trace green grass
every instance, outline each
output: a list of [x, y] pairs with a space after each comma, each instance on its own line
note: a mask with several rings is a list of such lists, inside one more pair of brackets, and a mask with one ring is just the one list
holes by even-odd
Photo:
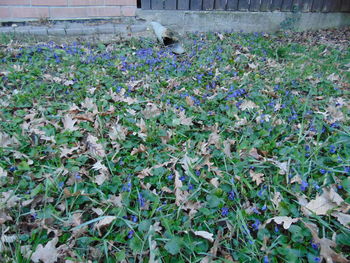
[[[329, 189], [334, 189], [344, 201], [339, 207], [333, 204], [333, 209], [346, 214], [350, 203], [350, 141], [349, 116], [350, 108], [349, 75], [350, 49], [345, 46], [288, 42], [288, 35], [224, 34], [222, 40], [214, 33], [188, 36], [187, 53], [177, 57], [148, 39], [105, 45], [40, 43], [35, 44], [12, 42], [6, 37], [0, 49], [0, 182], [1, 262], [28, 262], [40, 243], [43, 247], [56, 238], [60, 259], [77, 262], [200, 262], [205, 256], [215, 262], [318, 262], [323, 257], [306, 222], [317, 224], [319, 238], [335, 239], [334, 251], [346, 257], [350, 254], [350, 231], [348, 225], [340, 223], [331, 211], [321, 215], [303, 213], [298, 198], [304, 196], [308, 202]], [[275, 216], [286, 216], [300, 219], [287, 229], [274, 222], [264, 223]], [[193, 233], [202, 230], [213, 234], [214, 243]], [[112, 221], [102, 224], [107, 216], [114, 216]], [[22, 251], [28, 246], [28, 255]]]

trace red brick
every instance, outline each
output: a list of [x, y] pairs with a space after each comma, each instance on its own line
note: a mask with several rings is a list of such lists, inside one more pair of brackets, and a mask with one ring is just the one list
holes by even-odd
[[34, 8], [28, 7], [12, 7], [12, 17], [15, 18], [45, 18], [49, 17], [49, 9], [46, 7], [38, 7]]
[[8, 7], [0, 7], [0, 19], [9, 18], [11, 17], [10, 8]]
[[30, 0], [0, 0], [0, 6], [3, 5], [30, 5]]
[[87, 9], [87, 13], [89, 17], [112, 17], [119, 16], [121, 15], [121, 11], [119, 6], [115, 7], [91, 7]]
[[90, 5], [103, 6], [104, 4], [104, 0], [69, 0], [69, 5], [72, 6], [92, 6]]
[[136, 6], [122, 6], [121, 8], [121, 12], [123, 16], [135, 16], [136, 8]]
[[35, 6], [67, 6], [67, 0], [32, 0], [32, 5]]
[[50, 8], [50, 17], [53, 18], [85, 18], [87, 15], [87, 9], [83, 7], [82, 8], [80, 7], [54, 7]]
[[136, 6], [137, 2], [136, 0], [105, 0], [105, 4], [108, 5], [123, 5], [132, 6]]

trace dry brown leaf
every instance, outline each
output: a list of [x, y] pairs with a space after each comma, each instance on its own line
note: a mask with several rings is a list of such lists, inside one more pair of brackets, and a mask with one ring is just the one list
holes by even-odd
[[216, 131], [212, 132], [209, 136], [208, 143], [208, 145], [216, 145], [214, 146], [218, 149], [220, 149], [220, 137], [218, 133], [216, 132], [218, 131]]
[[126, 138], [127, 132], [128, 134], [128, 129], [117, 123], [116, 124], [112, 126], [108, 134], [111, 140], [117, 140], [124, 141]]
[[333, 211], [332, 216], [336, 217], [339, 222], [340, 223], [345, 226], [345, 227], [350, 228], [350, 215], [339, 212], [334, 212]]
[[321, 259], [320, 261], [321, 263], [323, 259], [325, 259], [327, 263], [331, 263], [335, 262], [342, 263], [350, 263], [350, 260], [349, 260], [345, 258], [341, 255], [335, 252], [331, 247], [336, 247], [336, 243], [333, 241], [329, 239], [325, 238], [319, 238], [318, 235], [318, 229], [316, 225], [309, 223], [303, 222], [308, 229], [309, 229], [311, 233], [315, 243], [319, 244], [320, 248], [320, 255]]
[[131, 152], [131, 155], [134, 155], [138, 153], [146, 152], [147, 150], [147, 148], [142, 144], [140, 144], [138, 148], [133, 148]]
[[18, 145], [18, 141], [15, 137], [11, 137], [7, 134], [2, 132], [0, 132], [0, 147], [13, 147], [17, 145]]
[[105, 151], [102, 145], [103, 144], [97, 143], [98, 139], [98, 138], [90, 134], [89, 134], [87, 138], [87, 147], [90, 153], [95, 156], [101, 157], [105, 157], [106, 155]]
[[68, 155], [72, 155], [74, 151], [78, 150], [79, 149], [78, 145], [77, 147], [70, 148], [66, 148], [66, 146], [62, 147], [60, 147], [61, 155], [60, 153], [60, 158], [68, 157]]
[[123, 206], [122, 201], [122, 197], [121, 195], [115, 196], [116, 195], [111, 195], [107, 201], [112, 203], [113, 205], [117, 207], [121, 207]]
[[138, 178], [142, 179], [149, 176], [152, 176], [152, 172], [151, 174], [152, 168], [145, 168], [138, 173]]
[[192, 120], [194, 118], [190, 117], [186, 117], [185, 113], [184, 111], [180, 111], [179, 115], [180, 119], [178, 120], [180, 120], [180, 124], [184, 125], [189, 126], [193, 125]]
[[211, 184], [216, 188], [218, 188], [219, 184], [219, 182], [218, 178], [212, 178], [210, 181]]
[[56, 246], [56, 245], [58, 242], [58, 238], [56, 237], [50, 241], [43, 247], [40, 243], [33, 254], [32, 253], [31, 260], [36, 263], [38, 262], [51, 263], [52, 263], [56, 262], [58, 259], [58, 252]]
[[322, 195], [317, 195], [316, 198], [305, 205], [305, 208], [313, 212], [317, 215], [325, 215], [331, 210], [340, 205], [344, 200], [335, 192], [333, 188], [329, 188], [331, 189], [324, 189]]
[[275, 192], [273, 199], [271, 200], [276, 207], [279, 207], [279, 203], [282, 201], [282, 197], [280, 192]]
[[145, 108], [141, 113], [143, 114], [146, 119], [148, 119], [156, 117], [160, 115], [161, 113], [161, 112], [158, 108], [156, 104], [152, 103], [148, 103]]
[[228, 158], [232, 158], [232, 155], [231, 148], [235, 143], [237, 141], [230, 139], [228, 139], [224, 141], [223, 144], [224, 148], [223, 150], [225, 154]]
[[256, 108], [260, 108], [253, 102], [248, 100], [244, 100], [242, 104], [240, 105], [240, 109], [243, 111]]
[[283, 224], [283, 228], [285, 229], [289, 229], [291, 225], [299, 220], [299, 218], [293, 218], [286, 216], [276, 216], [278, 217], [274, 217], [267, 220], [265, 224], [269, 224], [271, 221], [275, 221], [278, 224]]
[[15, 195], [13, 190], [9, 190], [9, 191], [1, 193], [3, 197], [4, 198], [0, 198], [0, 206], [3, 206], [7, 208], [12, 208], [16, 206], [20, 200], [20, 198], [19, 198]]
[[78, 130], [78, 127], [73, 126], [76, 124], [77, 120], [72, 119], [72, 118], [69, 114], [65, 115], [62, 121], [64, 128], [65, 131], [73, 131]]
[[265, 180], [264, 178], [264, 174], [262, 173], [257, 173], [252, 170], [249, 171], [250, 175], [251, 176], [253, 181], [256, 182], [257, 185], [259, 185]]
[[111, 224], [117, 217], [115, 216], [105, 216], [104, 218], [100, 220], [97, 224], [94, 225], [94, 228], [97, 229], [100, 234], [101, 234], [100, 231], [103, 228]]
[[188, 106], [193, 106], [194, 104], [194, 100], [189, 96], [187, 96], [186, 99], [185, 99]]
[[213, 234], [206, 231], [194, 231], [193, 233], [197, 236], [199, 236], [205, 239], [206, 239], [211, 242], [214, 242]]

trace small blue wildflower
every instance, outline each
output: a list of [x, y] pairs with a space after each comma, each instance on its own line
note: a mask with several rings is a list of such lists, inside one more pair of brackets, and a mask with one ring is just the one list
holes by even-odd
[[327, 170], [323, 169], [321, 169], [319, 170], [321, 174], [323, 174], [327, 173]]
[[127, 235], [128, 239], [129, 239], [133, 238], [134, 234], [134, 231], [132, 230], [128, 232], [128, 237]]
[[186, 176], [182, 175], [179, 179], [183, 182], [184, 181], [186, 180]]
[[140, 193], [138, 196], [138, 202], [140, 206], [140, 207], [144, 207], [145, 205], [145, 198], [143, 198], [143, 197]]
[[262, 211], [266, 211], [267, 207], [265, 203], [264, 205], [261, 209]]
[[261, 214], [259, 210], [255, 207], [254, 206], [253, 211], [255, 214]]
[[196, 170], [195, 172], [196, 176], [200, 176], [201, 175], [201, 171], [200, 170]]
[[343, 189], [343, 186], [342, 185], [338, 185], [337, 187], [339, 190]]
[[344, 169], [344, 173], [349, 174], [350, 174], [350, 166], [345, 166]]
[[17, 170], [18, 168], [16, 166], [12, 166], [9, 168], [9, 172], [13, 172]]
[[235, 195], [234, 191], [231, 191], [228, 193], [228, 197], [230, 200], [234, 200], [235, 196]]
[[329, 151], [329, 152], [333, 154], [336, 153], [336, 147], [333, 145], [331, 145]]
[[64, 184], [64, 182], [59, 182], [58, 186], [59, 188], [63, 188]]
[[309, 185], [308, 182], [303, 180], [300, 187], [302, 191], [305, 191]]
[[274, 229], [275, 233], [278, 233], [279, 231], [279, 230], [278, 226], [275, 226]]
[[320, 260], [320, 257], [315, 257], [314, 260], [316, 262], [320, 262], [321, 258]]
[[269, 263], [269, 260], [267, 255], [265, 255], [263, 259], [263, 262], [265, 263]]
[[192, 184], [188, 184], [188, 188], [189, 190], [193, 190], [194, 186]]
[[253, 243], [254, 245], [254, 240], [248, 240], [248, 243], [252, 245]]
[[319, 244], [311, 242], [311, 247], [316, 250], [320, 249], [319, 248]]
[[332, 128], [340, 128], [340, 125], [336, 122], [333, 123], [329, 126]]
[[223, 216], [227, 216], [229, 212], [229, 208], [225, 207], [223, 207], [221, 211], [221, 215]]
[[260, 189], [258, 193], [258, 196], [261, 197], [262, 197], [263, 193], [264, 193], [264, 189]]
[[135, 223], [138, 221], [138, 217], [134, 215], [131, 215], [131, 220]]
[[252, 226], [254, 230], [258, 230], [261, 224], [260, 220], [256, 219], [255, 220], [255, 221], [252, 225]]
[[174, 174], [169, 174], [171, 175], [168, 175], [167, 179], [170, 180], [172, 180], [174, 178]]
[[319, 190], [320, 188], [320, 186], [315, 182], [314, 181], [313, 185], [316, 190]]

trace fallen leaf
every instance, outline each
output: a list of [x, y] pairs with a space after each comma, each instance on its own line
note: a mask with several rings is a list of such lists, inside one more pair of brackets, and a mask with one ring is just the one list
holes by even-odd
[[349, 263], [350, 261], [341, 255], [335, 252], [331, 247], [336, 247], [336, 243], [333, 241], [329, 239], [325, 238], [319, 238], [318, 235], [318, 229], [316, 225], [309, 223], [303, 222], [304, 224], [310, 231], [314, 240], [314, 243], [319, 244], [320, 248], [320, 255], [321, 259], [320, 261], [321, 263], [323, 259], [325, 259], [327, 263], [339, 262], [340, 263]]
[[269, 224], [271, 221], [275, 221], [278, 224], [283, 224], [283, 228], [285, 229], [289, 229], [292, 224], [297, 222], [300, 219], [298, 218], [293, 218], [286, 216], [276, 216], [278, 217], [274, 217], [267, 220], [265, 224]]
[[218, 178], [212, 178], [210, 181], [211, 184], [216, 188], [218, 188], [219, 184]]
[[31, 260], [36, 263], [41, 261], [45, 263], [53, 263], [57, 261], [58, 259], [58, 254], [57, 250], [56, 245], [58, 242], [58, 238], [56, 237], [50, 241], [43, 247], [40, 243], [33, 254], [32, 253]]
[[106, 155], [105, 151], [102, 145], [103, 144], [97, 143], [98, 139], [98, 138], [90, 134], [89, 134], [87, 138], [87, 147], [90, 153], [93, 155], [101, 157], [105, 157]]
[[141, 111], [141, 112], [147, 120], [148, 119], [153, 118], [158, 116], [162, 113], [161, 112], [158, 108], [156, 104], [152, 103], [148, 103], [143, 111]]
[[282, 201], [282, 197], [280, 192], [275, 192], [273, 199], [271, 200], [276, 207], [279, 207], [279, 203]]
[[13, 137], [11, 137], [7, 134], [6, 133], [0, 132], [0, 147], [13, 147], [17, 145], [18, 145], [18, 140]]
[[0, 178], [3, 177], [7, 177], [7, 171], [2, 168], [1, 166], [0, 169]]
[[213, 234], [206, 231], [194, 231], [193, 233], [197, 236], [199, 236], [205, 239], [206, 239], [211, 242], [214, 242]]
[[184, 125], [189, 126], [193, 125], [192, 121], [192, 117], [186, 117], [186, 116], [184, 111], [180, 111], [179, 115], [180, 119], [178, 120], [180, 120], [180, 124]]
[[131, 154], [132, 155], [136, 155], [138, 153], [146, 152], [147, 150], [147, 148], [142, 144], [141, 143], [137, 149], [136, 147], [132, 149]]
[[262, 173], [257, 173], [252, 170], [249, 171], [250, 175], [251, 176], [253, 181], [256, 182], [257, 185], [259, 185], [265, 180], [264, 178], [264, 174]]
[[223, 144], [224, 148], [223, 150], [225, 154], [228, 158], [232, 158], [232, 156], [231, 147], [235, 144], [235, 140], [229, 139], [228, 139], [224, 141]]
[[243, 111], [256, 108], [260, 108], [253, 102], [248, 100], [244, 100], [240, 106], [240, 109]]
[[69, 131], [73, 131], [78, 130], [78, 128], [74, 126], [77, 121], [77, 120], [72, 119], [70, 115], [65, 115], [62, 121], [64, 128], [64, 130]]
[[97, 224], [94, 225], [94, 228], [97, 229], [101, 236], [100, 230], [105, 227], [111, 224], [117, 217], [115, 216], [105, 216], [104, 218], [100, 220]]
[[112, 126], [108, 134], [110, 138], [110, 139], [115, 140], [119, 140], [124, 141], [126, 138], [127, 132], [128, 134], [128, 130], [127, 128], [122, 126], [117, 123], [116, 124]]
[[331, 189], [323, 189], [323, 191], [322, 195], [317, 195], [316, 198], [305, 205], [305, 208], [313, 212], [317, 215], [325, 215], [331, 210], [340, 205], [344, 200], [335, 192], [333, 188], [329, 188]]
[[345, 227], [350, 228], [350, 215], [339, 212], [333, 212], [331, 215], [335, 217], [336, 217], [339, 222], [340, 223], [345, 226]]

